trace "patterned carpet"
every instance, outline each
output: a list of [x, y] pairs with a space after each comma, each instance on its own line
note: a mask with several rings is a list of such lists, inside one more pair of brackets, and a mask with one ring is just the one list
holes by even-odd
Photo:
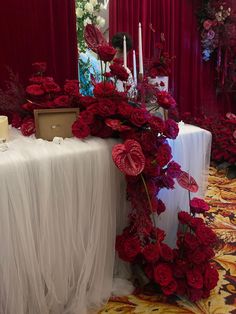
[[216, 232], [219, 240], [214, 261], [219, 271], [220, 277], [218, 285], [214, 290], [209, 298], [195, 303], [195, 304], [183, 299], [177, 298], [167, 299], [162, 296], [133, 295], [120, 298], [113, 298], [99, 314], [117, 314], [147, 314], [152, 313], [163, 314], [173, 314], [177, 313], [186, 314], [227, 314], [229, 313], [236, 314], [236, 179], [232, 180], [228, 180], [225, 176], [224, 172], [218, 172], [215, 168], [211, 168], [210, 171], [209, 185], [206, 200], [210, 204], [211, 208], [206, 217], [207, 222]]

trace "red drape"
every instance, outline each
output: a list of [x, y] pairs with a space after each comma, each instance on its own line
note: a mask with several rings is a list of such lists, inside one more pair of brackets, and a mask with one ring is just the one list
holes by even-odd
[[[201, 57], [200, 37], [197, 22], [196, 12], [200, 2], [199, 0], [122, 0], [110, 0], [110, 19], [110, 39], [117, 31], [126, 31], [130, 33], [133, 38], [134, 46], [137, 52], [138, 42], [138, 23], [141, 22], [143, 31], [143, 44], [144, 58], [150, 59], [154, 53], [154, 43], [157, 42], [161, 32], [165, 33], [167, 51], [176, 58], [172, 66], [173, 70], [170, 82], [170, 90], [175, 97], [178, 103], [180, 112], [184, 112], [188, 111], [194, 114], [201, 112], [212, 114], [221, 113], [231, 111], [236, 111], [236, 106], [229, 97], [221, 96], [216, 97], [214, 62], [205, 63]], [[150, 29], [150, 23], [156, 32], [154, 34]]]
[[75, 0], [12, 0], [1, 2], [0, 17], [0, 36], [1, 40], [0, 59], [0, 82], [4, 81], [5, 77], [4, 66], [9, 66], [15, 73], [19, 73], [20, 79], [24, 84], [31, 73], [31, 64], [36, 61], [46, 61], [48, 65], [48, 74], [54, 76], [56, 81], [61, 83], [68, 78], [78, 78], [77, 71], [78, 66], [77, 59], [76, 17], [75, 14]]

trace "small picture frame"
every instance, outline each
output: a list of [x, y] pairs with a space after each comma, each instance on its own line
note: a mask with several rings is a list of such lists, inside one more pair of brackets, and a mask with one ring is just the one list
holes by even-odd
[[35, 134], [36, 138], [40, 138], [45, 140], [52, 141], [54, 137], [58, 137], [67, 138], [73, 137], [72, 131], [71, 129], [72, 125], [77, 118], [79, 114], [79, 108], [60, 108], [58, 109], [38, 109], [34, 110], [36, 132]]

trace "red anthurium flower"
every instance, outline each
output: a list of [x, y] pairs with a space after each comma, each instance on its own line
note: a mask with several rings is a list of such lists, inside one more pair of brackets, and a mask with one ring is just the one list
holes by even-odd
[[198, 185], [194, 179], [194, 178], [190, 176], [187, 172], [183, 171], [182, 170], [178, 178], [177, 177], [177, 181], [182, 188], [189, 190], [189, 191], [194, 193], [198, 191]]
[[112, 157], [114, 162], [121, 172], [125, 173], [126, 175], [135, 176], [136, 176], [142, 172], [144, 168], [145, 164], [145, 158], [141, 148], [140, 144], [134, 140], [127, 140], [122, 144], [118, 144], [113, 147], [112, 152]]
[[131, 127], [130, 126], [122, 125], [121, 121], [117, 119], [106, 119], [105, 121], [106, 125], [113, 129], [114, 130], [122, 132], [122, 131], [126, 131], [131, 130]]

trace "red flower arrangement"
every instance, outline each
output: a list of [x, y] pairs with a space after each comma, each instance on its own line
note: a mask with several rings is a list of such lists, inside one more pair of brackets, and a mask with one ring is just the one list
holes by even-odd
[[[155, 78], [158, 76], [169, 76], [171, 73], [171, 64], [174, 58], [175, 57], [171, 57], [167, 51], [165, 51], [165, 40], [164, 35], [165, 34], [161, 33], [160, 43], [159, 41], [155, 46], [155, 55], [154, 59], [150, 62], [150, 64], [148, 68], [148, 74], [151, 78]], [[150, 29], [153, 31], [155, 30]]]
[[236, 166], [236, 138], [235, 134], [236, 126], [236, 115], [229, 113], [224, 116], [212, 117], [208, 117], [201, 115], [194, 117], [192, 117], [190, 113], [185, 113], [182, 117], [183, 121], [187, 123], [193, 124], [210, 131], [212, 134], [212, 142], [211, 159], [218, 164], [227, 163], [228, 166]]
[[29, 80], [30, 84], [26, 88], [26, 99], [25, 103], [21, 106], [22, 110], [14, 115], [12, 119], [12, 126], [21, 129], [22, 135], [29, 136], [35, 133], [35, 126], [33, 113], [34, 109], [66, 108], [71, 107], [78, 107], [80, 98], [79, 89], [79, 84], [77, 80], [66, 80], [63, 89], [56, 83], [52, 77], [44, 76], [44, 72], [46, 71], [46, 63], [42, 62], [38, 62], [31, 64], [34, 70], [34, 74]]
[[[79, 95], [77, 81], [67, 81], [62, 91], [51, 78], [42, 78], [38, 76], [33, 79], [35, 87], [28, 88], [28, 94], [32, 100], [23, 107], [31, 113], [34, 108], [42, 108], [78, 105], [82, 113], [72, 126], [72, 132], [78, 138], [85, 138], [90, 135], [103, 138], [114, 137], [120, 137], [124, 143], [115, 145], [112, 150], [112, 157], [116, 165], [125, 175], [127, 186], [127, 196], [132, 206], [128, 225], [116, 239], [116, 249], [120, 258], [127, 262], [139, 265], [150, 281], [155, 283], [165, 295], [179, 294], [187, 296], [190, 300], [195, 301], [203, 297], [207, 297], [218, 281], [218, 275], [215, 269], [210, 265], [210, 260], [214, 255], [212, 248], [215, 242], [216, 237], [212, 230], [205, 225], [202, 219], [194, 217], [195, 213], [204, 212], [208, 209], [204, 201], [197, 199], [192, 200], [190, 206], [192, 213], [179, 212], [179, 222], [185, 225], [184, 229], [178, 233], [177, 249], [173, 249], [164, 243], [165, 234], [163, 230], [156, 227], [155, 218], [166, 210], [165, 205], [158, 197], [159, 190], [164, 187], [170, 189], [174, 188], [174, 179], [178, 178], [181, 185], [191, 191], [196, 191], [197, 187], [194, 179], [182, 172], [180, 165], [173, 161], [170, 147], [166, 138], [175, 139], [178, 134], [178, 125], [172, 120], [165, 121], [150, 114], [142, 104], [134, 106], [129, 105], [126, 93], [117, 92], [115, 84], [116, 79], [126, 79], [125, 70], [120, 63], [115, 61], [115, 70], [111, 71], [111, 75], [105, 75], [102, 82], [94, 83], [94, 97], [84, 97]], [[88, 46], [98, 51], [102, 61], [106, 62], [114, 52], [104, 42], [98, 30], [88, 26], [85, 30], [85, 36]], [[33, 123], [30, 115], [20, 127], [26, 136], [33, 132]], [[165, 93], [163, 103], [173, 103], [173, 99]], [[19, 120], [15, 120], [19, 125]]]

